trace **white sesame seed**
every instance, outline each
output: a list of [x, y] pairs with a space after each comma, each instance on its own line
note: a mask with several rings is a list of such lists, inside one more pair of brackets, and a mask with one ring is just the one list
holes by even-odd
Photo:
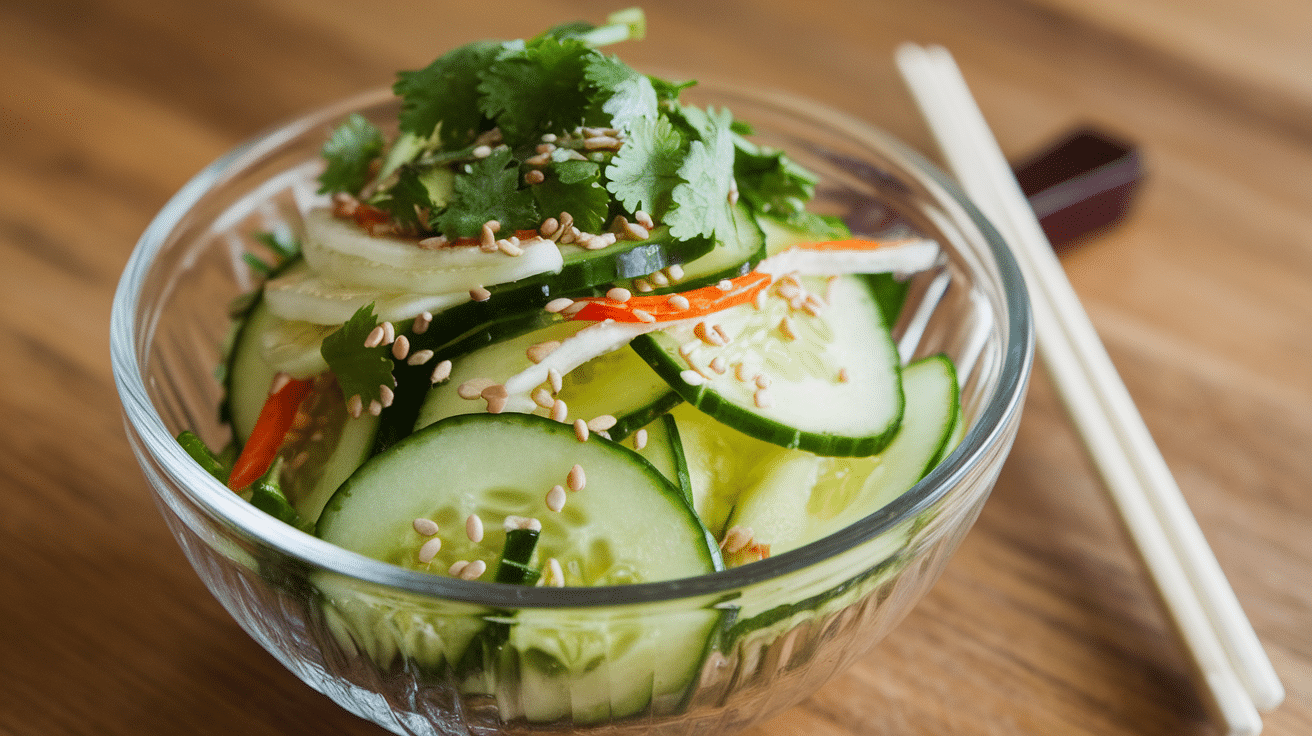
[[738, 552], [750, 545], [755, 537], [752, 528], [735, 525], [727, 531], [724, 539], [721, 544], [723, 550], [731, 554]]
[[574, 300], [564, 297], [553, 299], [544, 306], [545, 311], [549, 313], [558, 313], [574, 304]]
[[651, 274], [649, 274], [647, 278], [656, 286], [661, 287], [669, 286], [670, 282], [668, 276], [662, 271], [658, 271]]
[[559, 393], [563, 387], [563, 377], [558, 370], [553, 368], [548, 370], [548, 380], [553, 394]]
[[505, 386], [500, 384], [493, 384], [482, 391], [480, 395], [487, 403], [487, 412], [494, 414], [499, 414], [504, 410], [508, 402], [509, 393]]
[[685, 370], [680, 372], [680, 378], [686, 383], [691, 386], [698, 386], [707, 382], [706, 378], [700, 373], [694, 370]]
[[486, 158], [491, 155], [492, 151], [491, 147], [487, 145], [480, 145], [473, 148], [472, 154], [474, 157], [479, 159]]
[[768, 289], [760, 289], [753, 298], [753, 305], [755, 309], [759, 311], [764, 308], [766, 300], [768, 297]]
[[648, 440], [648, 431], [644, 428], [636, 431], [634, 435], [634, 445], [636, 450], [641, 450], [645, 448]]
[[582, 233], [575, 227], [562, 225], [562, 232], [558, 240], [559, 243], [566, 244], [572, 243], [576, 241]]
[[470, 541], [476, 544], [481, 542], [484, 537], [484, 526], [481, 518], [477, 513], [468, 515], [465, 524], [466, 534]]
[[683, 278], [685, 274], [683, 267], [679, 264], [673, 264], [666, 268], [665, 270], [670, 279], [677, 281]]
[[656, 322], [656, 318], [647, 311], [640, 309], [633, 309], [632, 314], [640, 321], [646, 323], [652, 323]]
[[525, 517], [514, 515], [509, 515], [504, 518], [503, 529], [508, 532], [521, 529], [537, 531], [541, 531], [542, 526], [540, 520], [532, 517]]
[[576, 492], [583, 490], [586, 486], [586, 475], [584, 470], [581, 465], [575, 463], [567, 475], [567, 485], [569, 489]]
[[566, 403], [562, 400], [556, 398], [551, 408], [551, 419], [558, 422], [565, 422], [568, 417], [568, 409]]
[[770, 387], [772, 383], [771, 377], [764, 373], [759, 373], [754, 377], [754, 382], [757, 387], [761, 389], [765, 389]]
[[844, 367], [839, 369], [837, 376], [837, 380], [841, 383], [845, 383], [850, 380], [850, 376], [847, 368]]
[[554, 485], [547, 493], [545, 499], [546, 506], [553, 512], [560, 512], [565, 505], [567, 499], [567, 495], [563, 486], [559, 485]]
[[545, 181], [545, 175], [541, 170], [533, 169], [525, 173], [525, 182], [530, 185], [540, 184]]
[[772, 396], [767, 389], [761, 388], [754, 393], [753, 399], [756, 406], [762, 409], [769, 408], [773, 405]]
[[350, 397], [347, 401], [346, 404], [348, 412], [353, 418], [359, 418], [363, 412], [363, 404], [361, 395], [355, 394]]
[[781, 319], [778, 325], [778, 329], [787, 340], [795, 340], [797, 335], [793, 327], [792, 321], [786, 316]]
[[639, 278], [634, 280], [634, 288], [641, 293], [646, 293], [654, 290], [654, 286], [646, 279]]
[[727, 344], [732, 342], [732, 338], [727, 331], [722, 325], [717, 323], [717, 324], [712, 325], [712, 329], [715, 334], [722, 341], [721, 344]]
[[460, 578], [466, 580], [475, 580], [482, 576], [487, 571], [487, 564], [482, 560], [473, 560], [468, 565], [463, 568], [459, 574]]
[[573, 424], [574, 431], [578, 440], [581, 442], [585, 442], [588, 440], [590, 431], [586, 421], [580, 418], [575, 420]]
[[395, 359], [402, 360], [408, 356], [410, 348], [409, 338], [401, 334], [392, 344], [392, 354]]
[[693, 331], [695, 336], [705, 343], [712, 346], [723, 346], [725, 341], [719, 332], [715, 331], [713, 327], [703, 320], [695, 325]]
[[713, 371], [719, 374], [725, 373], [727, 369], [727, 360], [722, 356], [717, 356], [710, 362], [709, 366]]
[[430, 381], [435, 384], [447, 380], [450, 376], [453, 367], [450, 360], [444, 360], [437, 363], [430, 377]]
[[565, 583], [564, 574], [561, 565], [557, 559], [553, 557], [547, 560], [546, 568], [547, 568], [545, 577], [548, 584], [554, 587], [564, 587]]
[[497, 246], [500, 251], [509, 256], [516, 257], [523, 255], [523, 249], [509, 239], [502, 239], [497, 241]]
[[382, 403], [378, 400], [371, 400], [368, 409], [369, 414], [375, 416], [379, 416], [383, 408]]
[[551, 340], [535, 344], [526, 349], [526, 355], [531, 362], [535, 364], [540, 363], [544, 360], [561, 345], [561, 341]]
[[687, 361], [691, 363], [692, 357], [703, 344], [700, 340], [695, 339], [684, 343], [678, 348], [679, 354]]
[[623, 303], [628, 301], [632, 297], [632, 293], [628, 289], [621, 287], [614, 287], [607, 291], [606, 296], [615, 301]]
[[539, 387], [532, 392], [531, 397], [535, 404], [542, 408], [547, 409], [553, 408], [554, 400], [549, 390], [544, 387]]
[[379, 390], [380, 392], [380, 401], [383, 408], [389, 407], [393, 404], [395, 397], [393, 389], [384, 384], [380, 384]]
[[469, 561], [465, 560], [458, 560], [448, 568], [448, 574], [454, 577], [460, 577], [465, 568], [469, 566]]
[[732, 289], [733, 285], [732, 281], [726, 279], [722, 279], [716, 285], [719, 290], [724, 291], [728, 291]]
[[430, 518], [420, 517], [413, 520], [413, 527], [418, 534], [427, 537], [437, 534], [439, 530], [439, 525]]
[[539, 234], [544, 237], [549, 238], [559, 233], [560, 229], [560, 223], [554, 216], [543, 221], [539, 227]]
[[419, 561], [426, 564], [430, 562], [436, 557], [442, 546], [442, 541], [440, 537], [432, 537], [425, 542], [420, 548], [418, 554]]
[[382, 344], [387, 345], [393, 343], [396, 338], [394, 323], [389, 322], [385, 322], [381, 324], [383, 331], [383, 339]]
[[539, 153], [529, 157], [524, 160], [525, 163], [531, 166], [543, 166], [548, 165], [551, 161], [551, 155], [549, 151], [545, 153]]
[[494, 384], [494, 380], [483, 377], [469, 379], [457, 387], [457, 394], [461, 399], [472, 400], [477, 399], [481, 397], [483, 390]]
[[591, 137], [585, 138], [583, 144], [585, 149], [590, 151], [595, 150], [618, 149], [622, 143], [619, 140], [611, 136], [603, 135], [598, 135]]
[[607, 414], [601, 414], [587, 423], [588, 430], [595, 432], [602, 432], [613, 428], [617, 423], [617, 419], [613, 415]]
[[669, 297], [667, 301], [674, 309], [682, 311], [690, 308], [690, 302], [686, 297], [680, 294], [676, 294]]
[[571, 316], [583, 310], [589, 303], [585, 301], [577, 301], [561, 310], [560, 314], [567, 316]]
[[555, 143], [558, 139], [557, 135], [553, 133], [546, 133], [541, 136], [540, 140], [549, 143]]
[[415, 366], [424, 364], [434, 357], [434, 352], [429, 349], [423, 349], [410, 354], [406, 361], [408, 365]]
[[629, 239], [641, 241], [646, 240], [650, 237], [650, 233], [647, 228], [637, 223], [630, 222], [625, 224], [625, 234]]
[[290, 383], [291, 379], [290, 375], [284, 372], [278, 372], [272, 380], [268, 391], [269, 395], [277, 394]]
[[491, 292], [487, 289], [481, 286], [470, 288], [469, 292], [471, 299], [476, 302], [482, 302], [488, 300], [491, 296]]
[[412, 331], [416, 334], [424, 334], [428, 329], [434, 316], [428, 311], [423, 311], [415, 319], [412, 326]]
[[446, 237], [442, 235], [435, 236], [424, 238], [418, 241], [418, 245], [421, 249], [432, 250], [437, 250], [447, 245], [448, 241]]
[[649, 229], [654, 228], [654, 222], [649, 214], [643, 210], [639, 210], [634, 213], [634, 220], [641, 225]]
[[380, 346], [383, 342], [385, 332], [382, 325], [376, 325], [365, 338], [364, 347], [369, 348], [374, 348]]
[[812, 294], [807, 294], [803, 304], [803, 310], [814, 317], [818, 317], [823, 311], [825, 304], [819, 298]]

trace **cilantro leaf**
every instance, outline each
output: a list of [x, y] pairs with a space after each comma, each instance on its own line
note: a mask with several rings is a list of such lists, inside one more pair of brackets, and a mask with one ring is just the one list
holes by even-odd
[[[584, 75], [587, 82], [601, 99], [600, 106], [601, 117], [609, 121], [610, 126], [627, 132], [636, 120], [643, 118], [656, 118], [658, 114], [657, 94], [649, 78], [616, 58], [597, 54], [588, 60]], [[598, 104], [595, 96], [593, 104]], [[597, 116], [595, 111], [590, 117]]]
[[320, 351], [322, 356], [335, 375], [346, 397], [359, 395], [367, 407], [371, 401], [380, 400], [380, 385], [395, 389], [396, 383], [392, 372], [393, 364], [390, 347], [385, 345], [369, 348], [364, 346], [365, 339], [378, 323], [372, 303], [359, 309], [341, 328], [324, 338]]
[[[605, 188], [599, 183], [600, 175], [599, 166], [590, 162], [573, 161], [555, 165], [558, 176], [533, 186], [531, 190], [539, 212], [554, 216], [566, 211], [573, 217], [575, 226], [586, 232], [601, 232], [607, 219], [610, 197]], [[591, 164], [591, 176], [587, 175], [587, 164]]]
[[736, 154], [734, 168], [741, 196], [753, 209], [779, 217], [788, 217], [802, 212], [807, 201], [813, 198], [817, 181], [815, 175], [803, 168], [779, 150], [763, 148], [735, 134]]
[[371, 165], [382, 154], [385, 143], [381, 131], [359, 113], [353, 113], [330, 134], [322, 149], [322, 156], [327, 160], [327, 166], [319, 178], [321, 194], [340, 192], [355, 193], [364, 187], [369, 178]]
[[507, 142], [513, 146], [533, 141], [543, 132], [566, 131], [584, 122], [584, 111], [588, 109], [589, 97], [585, 89], [584, 70], [590, 56], [600, 55], [576, 39], [561, 40], [548, 36], [539, 39], [519, 50], [502, 54], [484, 74], [478, 89], [482, 96], [479, 103], [484, 114], [495, 121]]
[[398, 171], [395, 183], [380, 197], [370, 203], [388, 212], [399, 223], [427, 226], [426, 217], [423, 213], [427, 213], [432, 207], [428, 191], [420, 179], [419, 169], [412, 166], [405, 166]]
[[491, 127], [482, 113], [478, 101], [478, 88], [482, 72], [505, 50], [506, 44], [490, 41], [482, 41], [462, 46], [443, 55], [421, 70], [400, 72], [393, 86], [394, 93], [403, 99], [399, 119], [400, 130], [425, 139], [437, 131], [443, 144], [453, 148], [468, 144], [481, 131]]
[[449, 238], [473, 237], [479, 234], [484, 223], [490, 220], [498, 220], [504, 232], [537, 227], [538, 219], [532, 192], [518, 187], [520, 176], [509, 149], [497, 148], [491, 155], [466, 166], [464, 174], [455, 177], [451, 198], [447, 207], [435, 220], [436, 228]]
[[664, 116], [656, 119], [642, 118], [634, 122], [628, 138], [605, 170], [608, 190], [632, 213], [643, 209], [657, 219], [662, 219], [671, 205], [673, 191], [682, 181], [678, 171], [684, 160], [685, 140]]
[[687, 119], [698, 129], [701, 137], [690, 144], [689, 151], [678, 171], [678, 175], [683, 181], [672, 191], [673, 205], [665, 218], [672, 236], [679, 239], [689, 239], [699, 236], [709, 236], [721, 239], [730, 237], [734, 225], [729, 203], [730, 192], [734, 189], [734, 144], [730, 127], [733, 119], [727, 110], [715, 111], [686, 108], [688, 112], [697, 111]]

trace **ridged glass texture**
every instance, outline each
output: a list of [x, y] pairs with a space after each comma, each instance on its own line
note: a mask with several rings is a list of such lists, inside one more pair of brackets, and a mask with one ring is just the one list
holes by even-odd
[[[806, 697], [882, 639], [928, 590], [975, 519], [1013, 442], [1030, 369], [1033, 339], [1027, 300], [1014, 261], [993, 230], [950, 182], [917, 155], [862, 122], [797, 98], [703, 85], [687, 93], [698, 104], [726, 105], [757, 130], [757, 140], [781, 147], [821, 177], [816, 209], [844, 217], [859, 234], [921, 233], [940, 240], [948, 256], [940, 268], [913, 277], [911, 301], [896, 332], [908, 357], [943, 352], [953, 357], [961, 372], [963, 410], [970, 429], [945, 462], [890, 506], [827, 539], [741, 568], [701, 578], [612, 588], [550, 589], [476, 583], [407, 571], [336, 548], [282, 524], [251, 507], [194, 465], [172, 438], [182, 429], [192, 428], [214, 447], [226, 443], [228, 429], [216, 418], [222, 387], [215, 374], [230, 327], [228, 304], [258, 284], [242, 254], [260, 251], [252, 232], [299, 228], [302, 212], [322, 200], [315, 194], [319, 147], [336, 120], [358, 110], [387, 129], [397, 107], [386, 90], [364, 95], [281, 127], [213, 163], [177, 194], [145, 231], [121, 280], [112, 312], [112, 356], [129, 436], [165, 520], [205, 584], [244, 629], [296, 675], [349, 710], [399, 734], [484, 734], [545, 731], [665, 734], [724, 733], [759, 722]], [[571, 667], [544, 670], [543, 647]]]

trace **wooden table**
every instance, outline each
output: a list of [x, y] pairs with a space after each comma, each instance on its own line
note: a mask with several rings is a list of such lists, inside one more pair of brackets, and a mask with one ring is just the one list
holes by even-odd
[[[615, 4], [595, 2], [414, 3], [397, 0], [241, 0], [189, 4], [166, 0], [8, 0], [0, 9], [0, 305], [0, 734], [379, 734], [302, 685], [240, 631], [202, 587], [163, 526], [124, 438], [108, 357], [108, 309], [117, 278], [139, 233], [170, 194], [212, 158], [269, 125], [350, 93], [390, 83], [394, 69], [418, 67], [452, 45], [487, 36], [523, 36], [568, 18], [601, 19]], [[879, 124], [928, 153], [933, 147], [890, 62], [900, 41], [942, 42], [954, 51], [1008, 155], [1025, 155], [1077, 122], [1092, 122], [1141, 144], [1149, 174], [1129, 220], [1064, 255], [1064, 263], [1289, 690], [1286, 703], [1265, 719], [1268, 734], [1312, 733], [1312, 193], [1312, 6], [1293, 0], [1174, 2], [1167, 0], [755, 0], [651, 0], [649, 40], [621, 50], [636, 65], [703, 71], [807, 94]], [[751, 734], [1181, 734], [1209, 732], [1178, 644], [1045, 376], [1033, 382], [1018, 440], [985, 512], [936, 587], [893, 636], [811, 698]]]

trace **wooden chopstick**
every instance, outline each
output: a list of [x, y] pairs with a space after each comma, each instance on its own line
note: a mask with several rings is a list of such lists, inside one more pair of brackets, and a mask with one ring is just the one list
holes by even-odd
[[1001, 232], [1015, 254], [1026, 280], [1034, 311], [1039, 354], [1154, 581], [1167, 610], [1195, 664], [1210, 705], [1230, 734], [1257, 734], [1262, 728], [1257, 708], [1274, 709], [1284, 698], [1284, 689], [1149, 432], [1089, 320], [949, 52], [941, 47], [924, 48], [909, 44], [898, 49], [896, 59], [905, 80], [962, 187]]

